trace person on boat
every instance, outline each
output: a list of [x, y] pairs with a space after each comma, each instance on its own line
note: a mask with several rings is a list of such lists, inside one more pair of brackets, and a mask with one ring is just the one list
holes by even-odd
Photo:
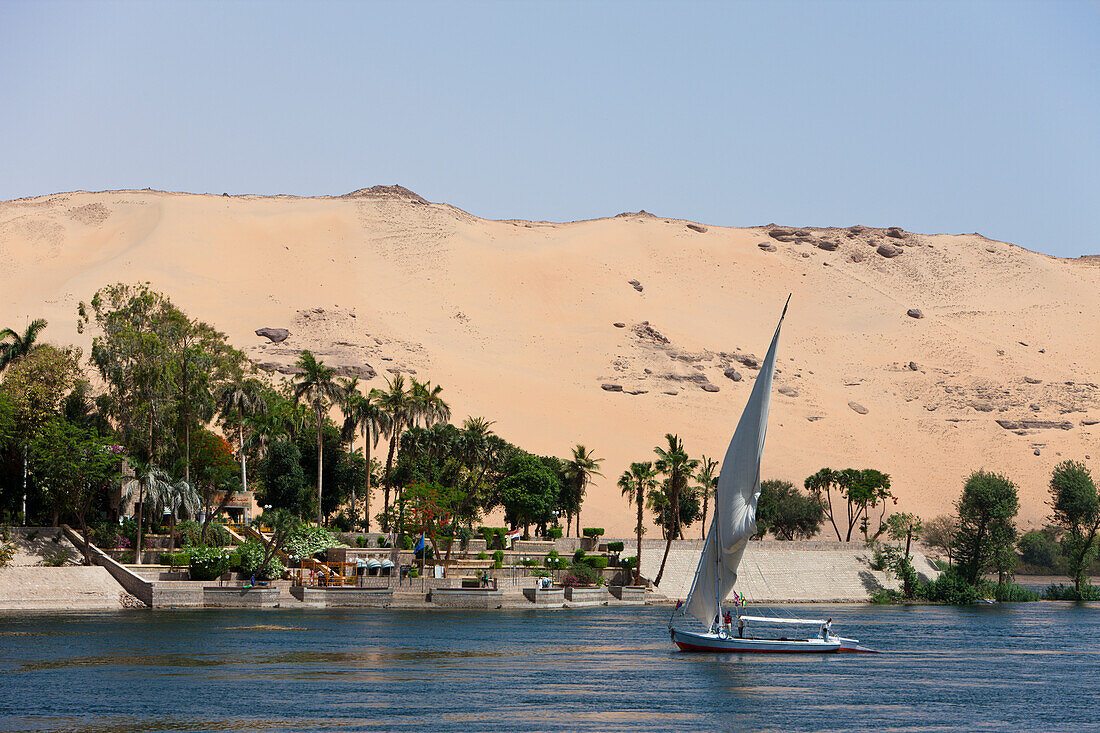
[[732, 615], [729, 611], [725, 611], [723, 617], [723, 623], [728, 633], [732, 632], [732, 624], [733, 622]]
[[827, 641], [830, 633], [831, 633], [831, 617], [821, 626], [821, 635], [822, 639]]
[[738, 637], [743, 638], [744, 629], [745, 625], [743, 619], [738, 615]]

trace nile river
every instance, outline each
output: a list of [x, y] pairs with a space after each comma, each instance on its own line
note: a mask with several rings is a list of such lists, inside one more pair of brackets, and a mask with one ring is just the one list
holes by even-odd
[[435, 730], [621, 730], [880, 731], [884, 730], [1051, 731], [1100, 730], [1100, 604], [1032, 603], [973, 608], [837, 606], [780, 607], [775, 613], [834, 617], [834, 630], [889, 652], [881, 655], [788, 656], [780, 655], [691, 655], [674, 651], [666, 632], [668, 609], [660, 607], [507, 612], [333, 610], [215, 611], [133, 611], [97, 614], [0, 614], [0, 730], [68, 731]]

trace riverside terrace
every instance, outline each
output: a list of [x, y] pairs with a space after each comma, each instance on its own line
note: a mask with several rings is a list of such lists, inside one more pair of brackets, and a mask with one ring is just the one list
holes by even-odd
[[[33, 533], [54, 537], [76, 557], [79, 534], [66, 527], [60, 532], [55, 528], [21, 528], [11, 530], [18, 544], [27, 545], [17, 557], [17, 567], [0, 568], [0, 609], [102, 609], [129, 605], [160, 608], [218, 606], [295, 607], [355, 606], [407, 608], [471, 607], [476, 608], [557, 608], [577, 606], [673, 602], [686, 595], [703, 544], [697, 540], [673, 542], [661, 588], [632, 588], [619, 567], [599, 571], [607, 584], [601, 587], [539, 589], [534, 567], [524, 567], [523, 558], [543, 559], [551, 548], [567, 559], [586, 540], [562, 539], [543, 542], [517, 542], [514, 550], [505, 552], [501, 568], [492, 568], [492, 558], [479, 560], [479, 540], [471, 540], [467, 551], [452, 561], [445, 577], [435, 578], [434, 566], [428, 564], [428, 577], [358, 573], [359, 565], [390, 558], [392, 549], [334, 547], [327, 556], [346, 578], [337, 583], [301, 576], [247, 589], [251, 579], [229, 572], [214, 581], [190, 580], [185, 567], [121, 564], [97, 547], [92, 554], [97, 568], [45, 567], [30, 544], [19, 539]], [[766, 541], [752, 542], [752, 551], [746, 555], [737, 587], [754, 602], [866, 601], [878, 587], [896, 588], [897, 582], [870, 567], [870, 552], [863, 545], [822, 541], [788, 542]], [[643, 540], [642, 578], [655, 577], [664, 547], [661, 540]], [[920, 573], [932, 577], [937, 572], [919, 552], [913, 561]], [[398, 552], [397, 567], [414, 565], [412, 552]], [[592, 552], [607, 555], [605, 542], [598, 542]], [[564, 571], [557, 571], [554, 580], [561, 581]], [[489, 576], [484, 585], [478, 574]]]

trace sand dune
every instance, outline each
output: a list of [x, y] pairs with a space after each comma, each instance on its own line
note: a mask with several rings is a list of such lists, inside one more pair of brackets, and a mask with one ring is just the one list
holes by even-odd
[[[590, 491], [582, 522], [627, 535], [632, 517], [613, 483], [632, 460], [649, 460], [665, 432], [679, 432], [690, 452], [720, 458], [755, 376], [751, 356], [762, 356], [784, 299], [791, 292], [763, 474], [797, 481], [821, 467], [874, 466], [891, 474], [899, 508], [930, 516], [947, 511], [970, 470], [983, 467], [1006, 473], [1021, 486], [1023, 524], [1042, 523], [1049, 470], [1063, 458], [1085, 459], [1097, 471], [1100, 406], [1100, 267], [1097, 258], [1057, 259], [976, 235], [930, 236], [878, 229], [721, 228], [641, 213], [570, 223], [486, 221], [447, 205], [427, 203], [407, 190], [389, 187], [324, 198], [197, 195], [143, 191], [62, 194], [0, 203], [0, 324], [22, 326], [27, 317], [47, 317], [49, 340], [87, 345], [89, 337], [75, 333], [76, 304], [106, 283], [149, 281], [193, 315], [215, 324], [266, 369], [286, 368], [303, 347], [350, 373], [379, 374], [367, 383], [380, 386], [388, 371], [399, 370], [442, 384], [458, 420], [468, 414], [492, 418], [498, 433], [534, 452], [563, 455], [578, 441], [605, 458], [604, 477]], [[254, 335], [258, 327], [287, 327], [292, 335], [280, 345]]]

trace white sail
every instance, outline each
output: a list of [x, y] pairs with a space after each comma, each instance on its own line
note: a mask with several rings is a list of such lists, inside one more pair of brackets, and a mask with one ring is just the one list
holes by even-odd
[[709, 627], [717, 614], [719, 601], [726, 597], [735, 584], [738, 567], [748, 541], [756, 529], [755, 517], [760, 491], [760, 463], [764, 445], [780, 328], [786, 312], [785, 305], [770, 346], [724, 458], [718, 483], [714, 517], [707, 535], [704, 548], [689, 595], [683, 610]]

